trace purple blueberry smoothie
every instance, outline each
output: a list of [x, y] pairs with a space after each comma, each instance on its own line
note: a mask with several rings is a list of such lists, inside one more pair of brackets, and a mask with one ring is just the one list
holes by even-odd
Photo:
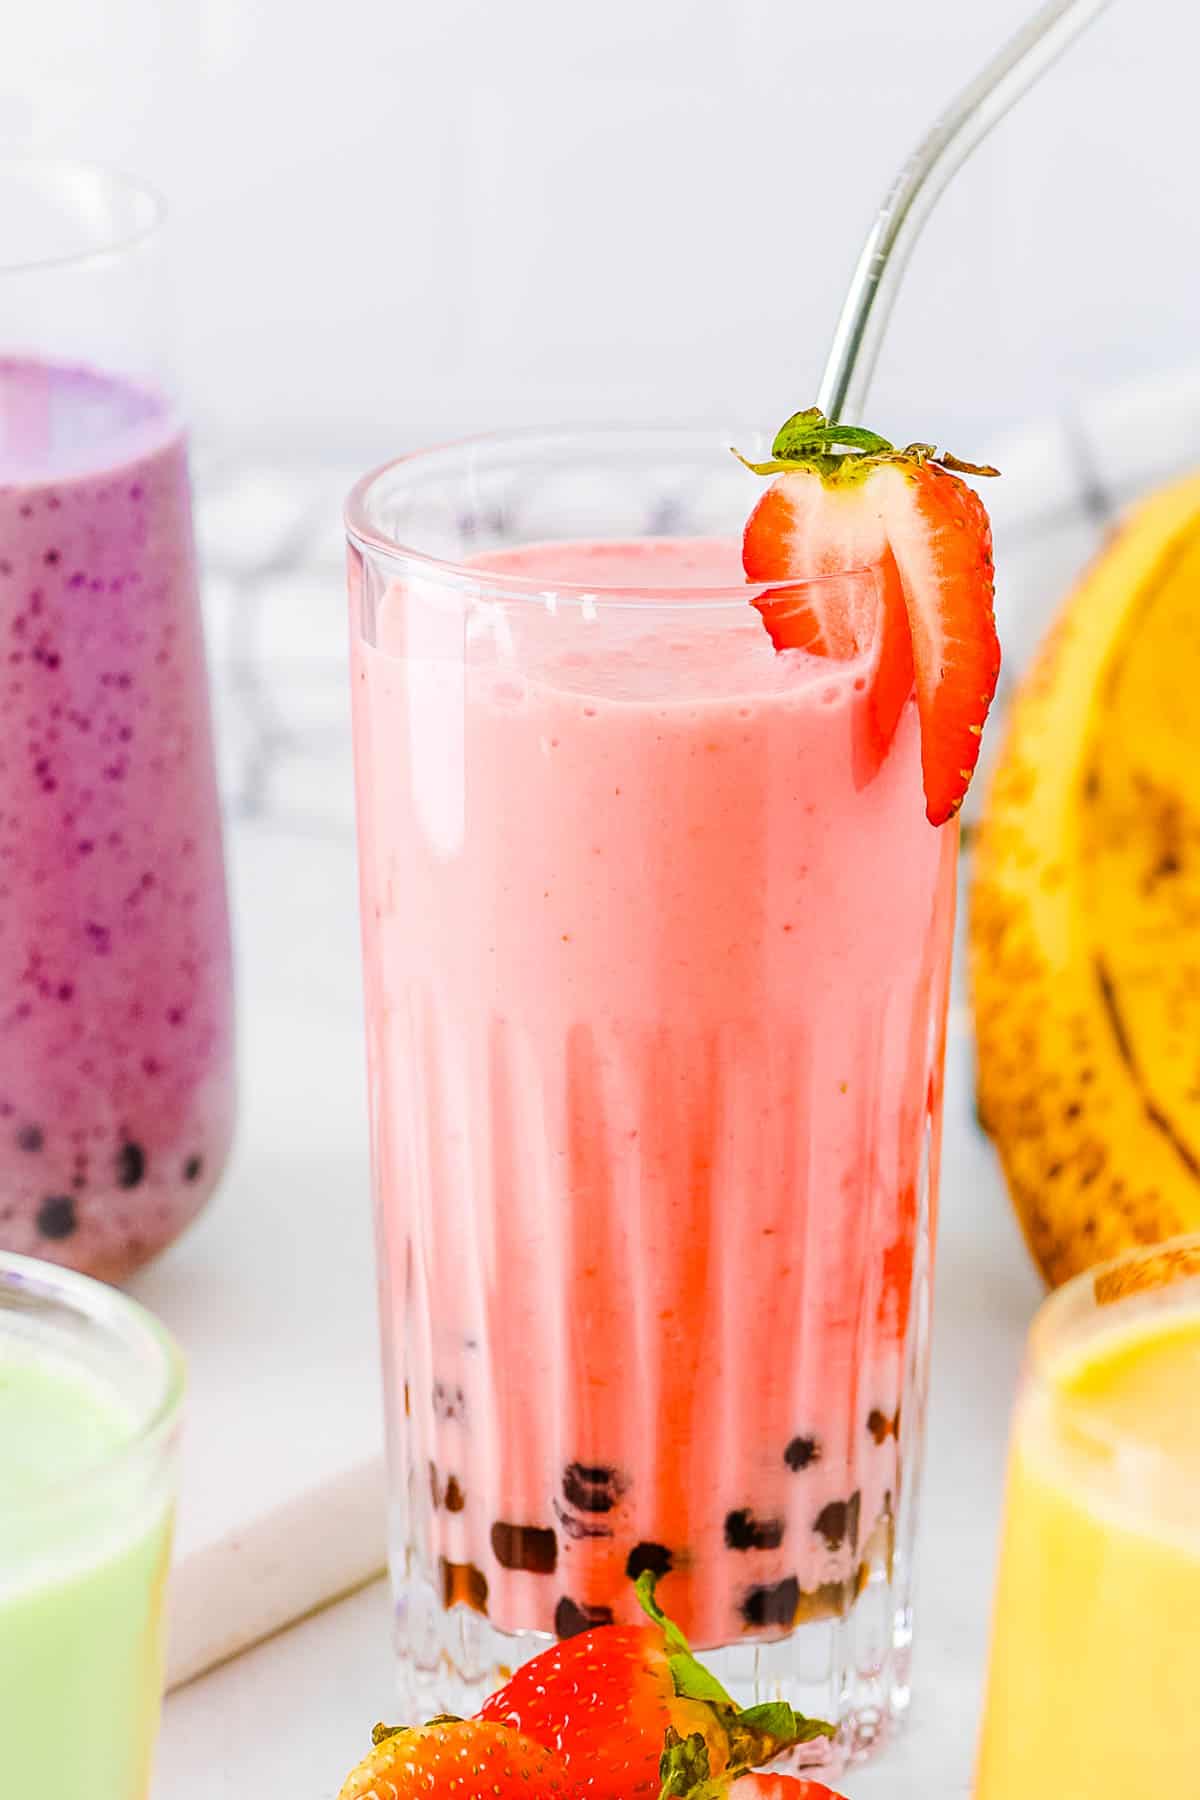
[[232, 979], [228, 917], [184, 438], [177, 418], [158, 394], [86, 369], [0, 357], [0, 1248], [38, 1255], [113, 1280], [121, 1279], [172, 1241], [208, 1198], [227, 1157], [233, 1121]]

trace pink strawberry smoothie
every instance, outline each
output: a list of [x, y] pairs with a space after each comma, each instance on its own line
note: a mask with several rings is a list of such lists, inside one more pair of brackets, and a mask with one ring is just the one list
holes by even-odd
[[[751, 605], [688, 605], [687, 589], [742, 581], [736, 543], [667, 540], [546, 544], [487, 556], [486, 569], [545, 585], [628, 586], [625, 605], [569, 608], [522, 598], [462, 615], [446, 589], [394, 585], [355, 653], [357, 755], [369, 1040], [385, 1315], [393, 1372], [393, 1437], [411, 1469], [409, 1534], [421, 1569], [447, 1600], [476, 1606], [502, 1629], [572, 1632], [591, 1622], [636, 1616], [628, 1574], [660, 1569], [660, 1599], [700, 1646], [719, 1646], [847, 1611], [868, 1571], [889, 1568], [898, 1495], [901, 1402], [926, 1150], [936, 1157], [956, 838], [925, 823], [915, 703], [907, 703], [890, 746], [872, 747], [870, 658], [838, 665], [794, 650], [777, 655]], [[646, 589], [682, 589], [670, 607]]]
[[0, 1248], [37, 1255], [118, 1280], [172, 1240], [207, 1198], [228, 1153], [233, 1105], [230, 943], [184, 440], [167, 402], [153, 392], [87, 369], [0, 357]]

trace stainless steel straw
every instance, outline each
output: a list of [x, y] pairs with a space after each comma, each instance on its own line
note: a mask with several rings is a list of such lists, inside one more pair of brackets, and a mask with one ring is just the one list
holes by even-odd
[[834, 334], [820, 388], [819, 405], [829, 420], [850, 424], [858, 420], [905, 265], [926, 220], [950, 179], [976, 146], [1012, 106], [1104, 10], [1112, 0], [1049, 0], [994, 56], [971, 83], [962, 90], [904, 164], [890, 188], [866, 239]]

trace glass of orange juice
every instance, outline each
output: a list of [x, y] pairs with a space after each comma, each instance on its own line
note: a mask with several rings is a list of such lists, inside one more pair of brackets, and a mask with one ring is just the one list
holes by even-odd
[[1127, 1799], [1132, 1795], [1191, 1795], [1200, 1775], [1200, 1236], [1136, 1252], [1080, 1277], [1051, 1297], [1037, 1318], [1014, 1427], [989, 1683], [977, 1773], [976, 1800]]

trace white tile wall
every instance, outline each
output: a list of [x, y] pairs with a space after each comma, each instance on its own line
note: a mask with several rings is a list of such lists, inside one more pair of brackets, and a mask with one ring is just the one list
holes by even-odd
[[[803, 0], [351, 0], [311, 9], [286, 0], [56, 0], [53, 6], [11, 8], [0, 59], [0, 144], [91, 152], [147, 171], [175, 200], [181, 341], [195, 409], [206, 427], [234, 450], [369, 460], [433, 432], [562, 416], [776, 414], [811, 395], [841, 288], [878, 194], [934, 110], [1027, 10], [1033, 0], [861, 0], [839, 7]], [[914, 263], [877, 391], [876, 415], [899, 435], [952, 435], [963, 454], [981, 454], [1013, 422], [1052, 411], [1098, 381], [1174, 367], [1193, 354], [1200, 295], [1193, 117], [1200, 11], [1180, 0], [1137, 0], [1111, 12], [997, 135], [946, 198]]]

